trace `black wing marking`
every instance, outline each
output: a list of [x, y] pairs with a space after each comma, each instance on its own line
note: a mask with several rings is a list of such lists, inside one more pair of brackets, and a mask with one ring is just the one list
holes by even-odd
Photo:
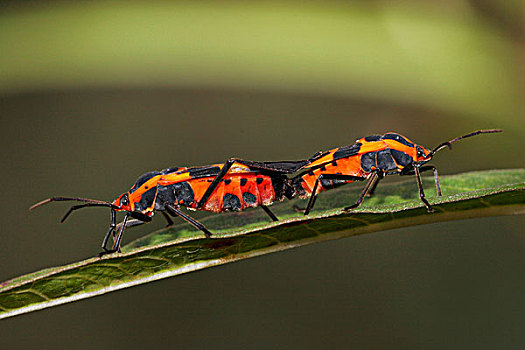
[[188, 172], [191, 177], [194, 178], [200, 178], [213, 176], [217, 176], [221, 170], [220, 167], [216, 166], [204, 166], [202, 167], [194, 167], [186, 169], [184, 172]]
[[337, 151], [334, 152], [333, 156], [333, 160], [336, 160], [344, 158], [348, 158], [348, 157], [357, 155], [362, 145], [362, 144], [358, 142], [351, 145], [338, 148]]
[[293, 173], [309, 163], [309, 160], [300, 160], [296, 161], [283, 161], [261, 162], [246, 162], [245, 164], [251, 167], [270, 171], [274, 171], [284, 173]]

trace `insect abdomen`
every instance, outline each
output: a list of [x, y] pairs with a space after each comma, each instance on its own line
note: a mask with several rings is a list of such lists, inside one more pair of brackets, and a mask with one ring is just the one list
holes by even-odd
[[[232, 211], [241, 211], [250, 207], [256, 207], [262, 205], [270, 205], [276, 200], [281, 200], [285, 194], [278, 192], [283, 188], [282, 183], [278, 188], [274, 188], [274, 184], [277, 184], [279, 179], [273, 179], [272, 177], [264, 175], [234, 175], [230, 176], [226, 176], [218, 185], [213, 193], [200, 210], [215, 212]], [[167, 186], [161, 193], [163, 198], [174, 201], [174, 204], [178, 204], [193, 209], [197, 209], [197, 205], [211, 183], [215, 177], [204, 177], [206, 178], [191, 179], [187, 181]]]

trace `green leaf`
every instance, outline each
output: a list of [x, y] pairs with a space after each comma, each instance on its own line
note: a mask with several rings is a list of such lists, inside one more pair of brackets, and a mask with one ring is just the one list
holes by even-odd
[[0, 319], [61, 304], [160, 279], [256, 256], [318, 242], [401, 227], [469, 218], [525, 213], [525, 169], [474, 172], [440, 177], [444, 196], [437, 197], [432, 193], [433, 179], [424, 178], [427, 197], [437, 212], [428, 215], [417, 196], [417, 189], [413, 177], [402, 182], [381, 184], [372, 198], [365, 200], [363, 206], [350, 213], [342, 212], [340, 208], [352, 203], [362, 188], [356, 184], [344, 186], [338, 190], [329, 191], [320, 195], [313, 213], [307, 217], [293, 211], [292, 204], [304, 205], [304, 201], [289, 201], [271, 207], [283, 219], [279, 222], [265, 223], [254, 209], [241, 213], [213, 215], [202, 221], [216, 233], [210, 239], [185, 225], [163, 229], [132, 243], [123, 249], [124, 253], [81, 261], [73, 264], [48, 269], [16, 278], [0, 284]]

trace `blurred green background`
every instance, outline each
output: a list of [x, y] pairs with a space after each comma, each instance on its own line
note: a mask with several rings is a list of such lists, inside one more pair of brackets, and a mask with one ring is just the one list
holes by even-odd
[[[202, 165], [225, 161], [231, 155], [253, 160], [301, 159], [328, 148], [349, 144], [365, 135], [395, 130], [428, 147], [475, 129], [500, 127], [506, 133], [473, 138], [439, 154], [435, 161], [443, 175], [480, 169], [524, 167], [525, 161], [524, 80], [523, 57], [525, 45], [521, 0], [407, 1], [255, 2], [218, 1], [166, 2], [6, 2], [0, 5], [0, 119], [2, 130], [2, 228], [0, 250], [0, 280], [93, 256], [108, 226], [108, 212], [94, 209], [77, 213], [62, 225], [56, 223], [68, 206], [57, 204], [29, 213], [28, 206], [50, 195], [71, 195], [110, 200], [128, 189], [142, 172], [174, 166]], [[523, 216], [471, 220], [400, 229], [315, 245], [214, 268], [2, 321], [1, 328], [2, 348], [129, 348], [154, 346], [158, 348], [426, 348], [523, 348], [525, 344], [525, 220]], [[162, 218], [151, 224], [125, 232], [127, 242], [164, 225]]]

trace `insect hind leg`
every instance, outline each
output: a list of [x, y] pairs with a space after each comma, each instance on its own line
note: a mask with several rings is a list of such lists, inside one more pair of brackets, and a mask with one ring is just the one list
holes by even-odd
[[163, 216], [166, 220], [167, 222], [167, 226], [165, 227], [169, 227], [173, 226], [174, 222], [173, 221], [168, 214], [167, 214], [163, 211], [161, 212]]
[[195, 219], [181, 211], [181, 210], [169, 203], [165, 203], [165, 206], [167, 213], [175, 217], [178, 216], [180, 217], [192, 225], [196, 228], [202, 231], [208, 238], [212, 236], [212, 233], [201, 223]]
[[261, 207], [265, 212], [271, 219], [273, 221], [278, 221], [278, 219], [268, 207], [264, 205], [261, 205]]

